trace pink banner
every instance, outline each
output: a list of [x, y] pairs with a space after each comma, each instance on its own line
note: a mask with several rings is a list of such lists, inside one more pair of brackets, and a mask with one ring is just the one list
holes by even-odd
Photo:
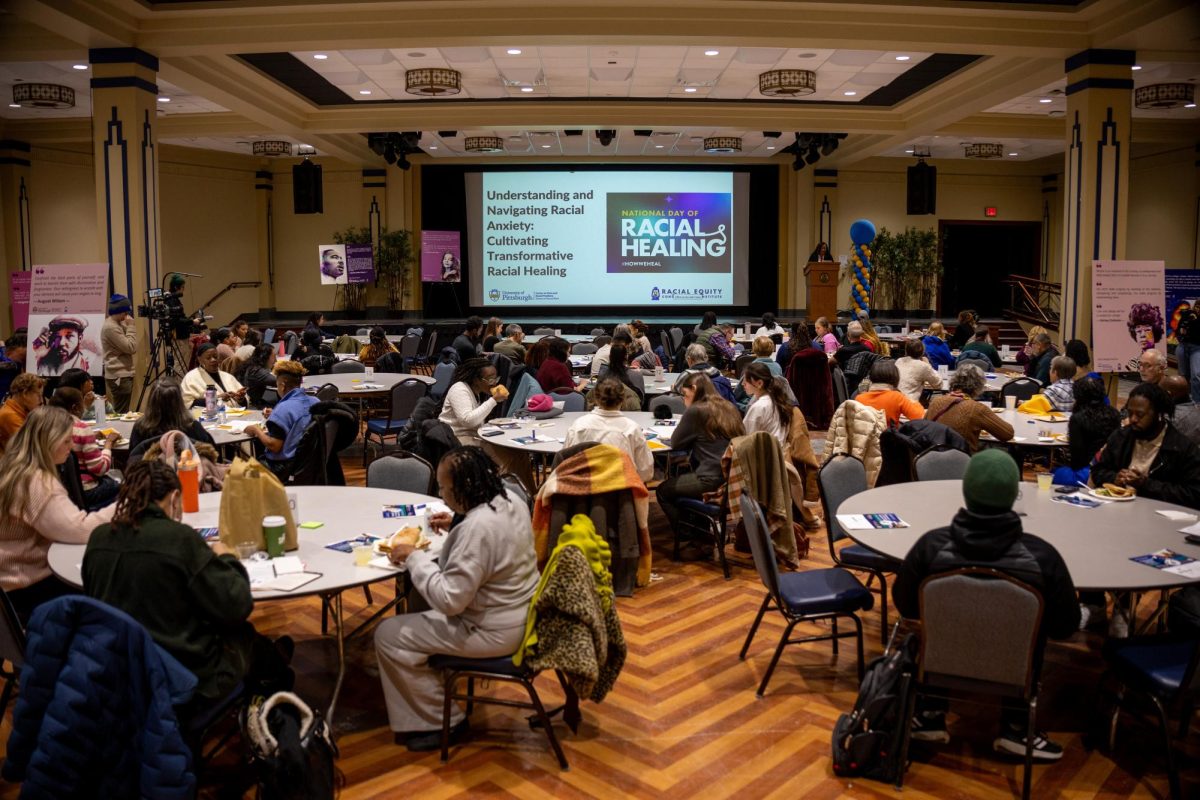
[[1165, 295], [1164, 261], [1093, 261], [1093, 305], [1092, 322], [1093, 344], [1093, 369], [1099, 372], [1136, 372], [1139, 358], [1144, 350], [1157, 349], [1166, 358], [1166, 323], [1163, 310]]
[[13, 328], [27, 327], [29, 315], [29, 295], [32, 276], [32, 272], [28, 271], [10, 273], [10, 286], [11, 310], [13, 321]]
[[423, 282], [461, 282], [462, 278], [460, 231], [437, 231], [423, 230], [421, 234], [421, 278]]
[[46, 377], [54, 377], [71, 368], [80, 368], [92, 375], [100, 375], [103, 371], [101, 329], [107, 310], [108, 263], [91, 264], [34, 265], [29, 300], [29, 347], [27, 357], [27, 370]]

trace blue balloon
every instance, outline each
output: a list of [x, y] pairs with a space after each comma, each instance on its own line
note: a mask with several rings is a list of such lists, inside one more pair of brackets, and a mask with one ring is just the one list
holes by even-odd
[[853, 243], [860, 246], [869, 245], [874, 239], [876, 235], [876, 229], [874, 225], [871, 221], [864, 219], [860, 219], [852, 224], [850, 230], [850, 235]]

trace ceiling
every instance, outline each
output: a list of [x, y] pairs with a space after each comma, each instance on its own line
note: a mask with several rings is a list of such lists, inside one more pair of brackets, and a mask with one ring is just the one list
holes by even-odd
[[[1200, 79], [1200, 5], [1184, 0], [1053, 0], [1021, 3], [1004, 0], [916, 0], [846, 4], [784, 0], [732, 3], [722, 0], [607, 0], [602, 5], [586, 0], [365, 0], [352, 4], [315, 0], [88, 0], [0, 0], [0, 96], [19, 81], [51, 81], [76, 88], [75, 109], [39, 110], [0, 107], [2, 137], [49, 142], [91, 138], [82, 120], [91, 116], [86, 59], [87, 47], [137, 46], [159, 57], [160, 137], [164, 143], [246, 154], [255, 139], [283, 139], [362, 166], [385, 166], [365, 141], [370, 131], [421, 131], [419, 158], [478, 157], [464, 149], [465, 136], [494, 135], [504, 140], [504, 151], [484, 158], [732, 158], [703, 152], [705, 136], [739, 136], [742, 159], [771, 159], [792, 143], [794, 131], [846, 132], [841, 148], [816, 165], [835, 167], [874, 157], [912, 158], [907, 149], [928, 148], [935, 159], [962, 159], [964, 142], [1003, 142], [1007, 161], [1034, 161], [1063, 152], [1064, 58], [1089, 47], [1136, 49], [1141, 69], [1132, 72], [1136, 84]], [[1135, 111], [1135, 136], [1158, 142], [1193, 142], [1200, 137], [1200, 111]], [[797, 99], [768, 98], [757, 92], [759, 73], [784, 68], [812, 69], [817, 75], [816, 93]], [[462, 73], [461, 93], [433, 99], [406, 94], [404, 71], [422, 67], [448, 67]], [[593, 134], [598, 128], [615, 131], [607, 147]]]

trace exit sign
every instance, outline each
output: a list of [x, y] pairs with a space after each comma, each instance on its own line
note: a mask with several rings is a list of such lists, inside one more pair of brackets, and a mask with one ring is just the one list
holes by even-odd
[[985, 207], [984, 211], [985, 217], [990, 217], [988, 218], [996, 217], [998, 212], [997, 207]]

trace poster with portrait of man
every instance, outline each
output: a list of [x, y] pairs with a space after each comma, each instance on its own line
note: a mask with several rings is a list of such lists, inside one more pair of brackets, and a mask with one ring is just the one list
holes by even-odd
[[319, 245], [319, 258], [320, 280], [322, 285], [343, 285], [349, 283], [349, 278], [346, 257], [346, 246], [339, 244]]
[[27, 370], [43, 377], [56, 377], [69, 369], [78, 368], [97, 376], [103, 373], [101, 329], [107, 310], [108, 264], [95, 264], [35, 265], [32, 271], [29, 301]]

